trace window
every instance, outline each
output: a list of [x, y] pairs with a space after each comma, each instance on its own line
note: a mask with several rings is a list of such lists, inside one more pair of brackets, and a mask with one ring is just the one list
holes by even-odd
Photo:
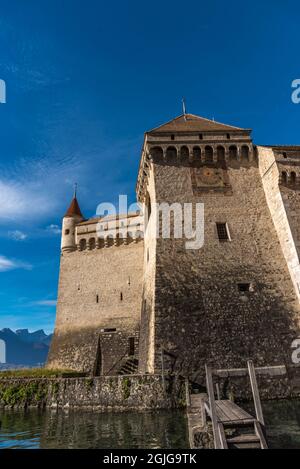
[[96, 298], [96, 303], [99, 303], [99, 296], [97, 293]]
[[79, 243], [80, 249], [81, 250], [85, 250], [86, 248], [86, 239], [82, 238], [84, 239], [81, 239]]
[[65, 235], [68, 235], [70, 232], [70, 230], [68, 229], [65, 230]]
[[128, 355], [130, 356], [134, 356], [135, 352], [135, 341], [134, 337], [129, 337], [128, 342]]
[[104, 328], [106, 329], [101, 329], [101, 332], [108, 333], [115, 332], [118, 330], [115, 328]]
[[121, 291], [120, 296], [120, 301], [123, 301], [123, 294]]
[[203, 134], [199, 134], [199, 139], [202, 140], [203, 140]]
[[171, 140], [175, 140], [175, 135], [173, 133], [171, 136]]
[[206, 146], [205, 149], [205, 162], [212, 163], [213, 161], [213, 148], [210, 146]]
[[193, 148], [193, 155], [196, 160], [201, 160], [201, 148], [197, 146], [196, 146], [194, 147]]
[[227, 138], [229, 141], [230, 138], [230, 134], [227, 134]]
[[227, 223], [216, 223], [217, 229], [218, 238], [220, 242], [228, 241], [230, 239], [229, 236], [228, 228]]
[[95, 239], [96, 238], [90, 238], [89, 241], [89, 248], [90, 250], [95, 249], [96, 244]]
[[287, 184], [287, 173], [284, 171], [282, 171], [281, 176], [281, 183], [283, 184]]
[[250, 290], [250, 283], [238, 283], [238, 288], [239, 292], [249, 292]]

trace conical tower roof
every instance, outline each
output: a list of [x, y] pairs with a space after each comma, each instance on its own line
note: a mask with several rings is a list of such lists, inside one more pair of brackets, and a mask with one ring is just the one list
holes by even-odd
[[83, 219], [84, 218], [80, 209], [76, 196], [74, 196], [68, 209], [64, 216], [65, 217], [79, 217]]

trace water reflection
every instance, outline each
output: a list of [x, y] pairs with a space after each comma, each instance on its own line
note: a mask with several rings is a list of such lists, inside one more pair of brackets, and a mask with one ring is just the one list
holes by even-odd
[[[10, 411], [0, 412], [0, 448], [152, 448], [181, 449], [188, 448], [187, 424], [184, 412], [130, 413], [98, 413], [78, 411], [63, 412], [30, 410], [25, 412], [21, 411]], [[266, 423], [269, 445], [273, 448], [300, 448], [300, 400], [291, 400], [289, 401], [272, 401], [263, 403], [263, 409]]]
[[36, 410], [31, 410], [26, 412], [6, 411], [2, 413], [0, 419], [2, 423], [0, 430], [0, 448], [129, 448], [184, 448], [188, 447], [186, 418], [183, 412], [134, 413], [97, 413], [77, 411], [67, 412], [40, 412]]

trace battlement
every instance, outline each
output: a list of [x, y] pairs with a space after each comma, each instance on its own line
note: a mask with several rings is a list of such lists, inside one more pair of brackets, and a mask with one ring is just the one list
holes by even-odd
[[256, 157], [251, 138], [251, 130], [231, 126], [219, 123], [214, 121], [189, 114], [174, 119], [168, 123], [150, 131], [146, 132], [142, 152], [136, 188], [138, 200], [145, 201], [145, 187], [148, 181], [151, 164], [182, 166], [215, 166], [224, 167], [225, 165], [237, 168], [242, 165], [256, 164]]
[[140, 242], [144, 236], [144, 216], [137, 212], [123, 215], [99, 217], [86, 220], [77, 224], [75, 228], [75, 235], [76, 249], [80, 251], [107, 248], [113, 246], [127, 245], [127, 244]]

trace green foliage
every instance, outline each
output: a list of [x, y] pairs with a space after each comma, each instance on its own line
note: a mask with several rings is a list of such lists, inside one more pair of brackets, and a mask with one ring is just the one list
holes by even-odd
[[93, 378], [86, 378], [85, 381], [85, 385], [88, 387], [92, 387], [94, 383], [94, 382]]
[[22, 369], [12, 370], [0, 371], [0, 379], [3, 378], [45, 378], [66, 377], [82, 377], [86, 374], [70, 370], [53, 369], [39, 368], [33, 368], [31, 369]]
[[58, 396], [59, 390], [59, 384], [58, 382], [54, 382], [53, 384], [52, 382], [52, 387], [51, 392], [52, 390], [52, 395], [56, 398]]
[[9, 385], [5, 384], [0, 384], [0, 402], [4, 405], [12, 406], [19, 405], [29, 405], [32, 403], [36, 403], [41, 404], [47, 395], [47, 383], [40, 382], [40, 383], [30, 381], [17, 384], [13, 384]]
[[130, 378], [126, 377], [122, 379], [122, 386], [123, 396], [125, 400], [129, 398], [130, 396], [131, 381]]

